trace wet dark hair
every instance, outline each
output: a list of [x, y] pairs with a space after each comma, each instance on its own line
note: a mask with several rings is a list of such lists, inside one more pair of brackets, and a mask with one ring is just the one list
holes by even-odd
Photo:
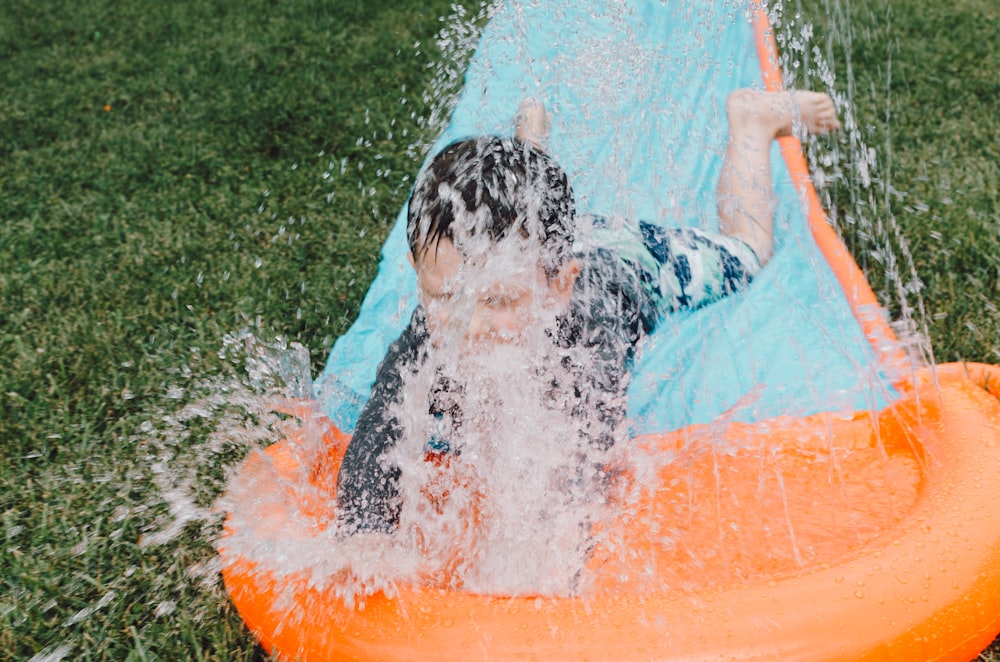
[[426, 251], [444, 239], [451, 240], [463, 254], [463, 241], [456, 241], [456, 234], [462, 239], [485, 235], [494, 243], [516, 232], [525, 238], [536, 238], [543, 249], [542, 267], [548, 277], [553, 277], [569, 256], [573, 238], [575, 209], [572, 190], [565, 172], [548, 155], [515, 138], [482, 136], [452, 143], [433, 158], [418, 175], [408, 207], [407, 237], [412, 254], [418, 261]]

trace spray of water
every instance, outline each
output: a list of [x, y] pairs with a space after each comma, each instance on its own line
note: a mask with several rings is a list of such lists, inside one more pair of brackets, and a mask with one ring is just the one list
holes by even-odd
[[[338, 577], [338, 592], [349, 600], [376, 590], [392, 591], [394, 581], [419, 579], [421, 569], [412, 547], [381, 538], [339, 537], [336, 525], [302, 511], [300, 499], [312, 497], [329, 500], [333, 497], [307, 480], [327, 449], [313, 409], [301, 404], [313, 394], [307, 349], [284, 338], [269, 339], [259, 319], [251, 327], [226, 335], [218, 352], [224, 366], [207, 374], [200, 371], [198, 357], [169, 375], [160, 401], [149, 406], [145, 423], [121, 442], [141, 447], [145, 465], [134, 472], [136, 480], [150, 479], [157, 488], [156, 499], [122, 509], [122, 518], [140, 518], [143, 530], [140, 546], [152, 553], [190, 537], [217, 543], [228, 512], [235, 535], [225, 542], [267, 565], [291, 573], [306, 573], [325, 586]], [[407, 151], [417, 163], [431, 146], [426, 137], [439, 132], [453, 108], [466, 62], [492, 9], [485, 2], [476, 13], [456, 4], [451, 15], [443, 18], [436, 45], [443, 55], [432, 64], [434, 81], [422, 95], [422, 106], [411, 110], [411, 119], [421, 129], [419, 137], [392, 124], [388, 133], [376, 131], [357, 139], [357, 146], [367, 151], [367, 158], [331, 157], [321, 173], [328, 203], [335, 204], [337, 188], [362, 173], [368, 180], [361, 193], [372, 200], [372, 217], [385, 224], [388, 213], [379, 206], [381, 183], [393, 181], [391, 170], [383, 167], [375, 145], [387, 140], [408, 145]], [[260, 493], [260, 485], [240, 482], [238, 472], [251, 457], [266, 464], [274, 462], [262, 451], [277, 440], [294, 437], [300, 441], [294, 448], [303, 480], [271, 484], [275, 494]], [[265, 190], [257, 214], [266, 221], [253, 234], [270, 238], [271, 245], [291, 245], [302, 238], [299, 229], [308, 220], [302, 217], [280, 218], [270, 205], [271, 190]], [[221, 564], [217, 556], [193, 554], [196, 558], [184, 574], [214, 601], [225, 600], [218, 580]], [[177, 607], [166, 579], [147, 598], [166, 616]], [[272, 519], [274, 536], [268, 537], [256, 525], [269, 508], [289, 513], [288, 521]], [[390, 199], [395, 205], [412, 181], [404, 175]], [[421, 57], [422, 45], [416, 42], [406, 56]], [[264, 256], [255, 259], [254, 269], [266, 268]], [[57, 660], [73, 648], [51, 650]], [[93, 609], [78, 616], [86, 619]], [[407, 104], [404, 87], [401, 103]]]
[[[651, 554], [649, 577], [627, 579], [629, 590], [686, 587], [713, 577], [720, 583], [750, 579], [761, 561], [745, 557], [740, 542], [761, 535], [775, 540], [767, 553], [780, 561], [767, 566], [775, 574], [829, 558], [837, 538], [870, 539], [904, 513], [914, 493], [916, 470], [905, 462], [878, 459], [878, 451], [851, 453], [819, 448], [798, 456], [716, 443], [712, 428], [677, 450], [637, 445], [626, 452], [618, 444], [612, 454], [587, 442], [585, 421], [569, 417], [568, 391], [552, 387], [570, 379], [563, 371], [565, 358], [542, 322], [513, 343], [503, 341], [476, 353], [462, 337], [434, 345], [427, 361], [407, 378], [397, 415], [406, 431], [402, 441], [383, 461], [400, 468], [401, 515], [397, 531], [390, 534], [345, 535], [331, 506], [333, 476], [321, 476], [331, 446], [316, 410], [293, 403], [312, 393], [304, 348], [282, 340], [263, 342], [248, 330], [227, 336], [220, 351], [234, 369], [214, 378], [182, 373], [132, 441], [145, 445], [154, 480], [168, 509], [149, 526], [141, 544], [155, 548], [194, 528], [205, 538], [218, 542], [225, 512], [234, 533], [219, 543], [280, 576], [296, 576], [356, 603], [375, 590], [391, 594], [400, 582], [413, 582], [481, 593], [567, 595], [586, 593], [600, 549], [622, 560], [634, 553]], [[892, 193], [887, 166], [880, 179], [875, 149], [866, 145], [853, 112], [849, 93], [834, 93], [846, 130], [836, 143], [809, 140], [807, 147], [821, 192], [836, 223], [859, 227], [860, 253], [883, 265], [898, 302], [899, 324], [916, 360], [930, 362], [918, 282], [905, 241], [883, 202]], [[496, 3], [471, 16], [457, 8], [438, 41], [443, 53], [420, 125], [433, 135], [449, 117], [465, 56], [479, 36], [479, 26], [496, 11]], [[781, 3], [771, 8], [789, 84], [834, 90], [832, 67], [815, 45], [812, 27], [784, 18]], [[819, 464], [827, 478], [824, 489], [838, 499], [843, 516], [818, 518], [809, 507], [813, 487], [795, 479], [806, 465], [813, 476]], [[670, 524], [644, 535], [642, 546], [622, 533], [598, 534], [623, 513], [626, 524], [653, 519]], [[296, 467], [291, 479], [279, 476], [275, 458], [260, 450], [281, 437], [295, 440], [287, 446]], [[750, 506], [770, 515], [752, 532], [727, 528], [727, 514]], [[339, 174], [365, 164], [333, 159], [322, 175], [333, 203]], [[188, 573], [208, 585], [214, 583], [220, 562], [206, 558]], [[737, 493], [732, 477], [753, 467], [760, 480], [748, 493]], [[629, 66], [643, 66], [651, 55], [621, 47], [619, 38], [609, 57], [630, 57]], [[665, 489], [675, 496], [653, 513], [644, 495]], [[359, 138], [359, 147], [374, 146], [379, 139], [408, 139], [404, 133]], [[237, 468], [248, 457], [259, 466], [252, 481]], [[881, 486], [886, 497], [876, 503], [861, 484]], [[429, 144], [419, 141], [410, 147], [415, 158], [423, 157]], [[852, 190], [847, 208], [831, 191]], [[636, 143], [627, 126], [614, 139]], [[695, 549], [690, 541], [707, 537], [714, 545]], [[613, 464], [627, 480], [614, 480], [607, 470]], [[708, 520], [715, 531], [690, 533]], [[447, 441], [447, 449], [428, 445], [432, 440]], [[380, 220], [384, 214], [373, 202], [372, 214]], [[376, 179], [390, 175], [375, 165]]]
[[447, 586], [483, 593], [568, 595], [577, 592], [592, 523], [600, 518], [605, 499], [603, 480], [604, 450], [591, 443], [585, 432], [587, 421], [572, 416], [574, 377], [565, 367], [567, 351], [556, 346], [541, 324], [522, 333], [516, 341], [469, 348], [468, 343], [445, 343], [430, 350], [428, 361], [405, 384], [399, 415], [404, 431], [403, 440], [387, 460], [401, 469], [401, 534], [412, 537], [435, 568], [434, 575]]
[[[923, 284], [918, 275], [910, 248], [891, 207], [892, 200], [911, 197], [892, 180], [892, 139], [890, 115], [892, 70], [892, 52], [887, 53], [885, 88], [884, 145], [870, 145], [864, 118], [858, 117], [855, 99], [858, 94], [852, 74], [851, 52], [853, 33], [849, 23], [850, 4], [826, 0], [822, 4], [828, 23], [828, 33], [821, 37], [815, 34], [814, 25], [797, 10], [791, 12], [783, 1], [769, 7], [787, 86], [795, 88], [828, 90], [837, 103], [843, 126], [835, 140], [806, 139], [805, 146], [815, 184], [831, 222], [845, 240], [850, 242], [853, 254], [878, 288], [878, 298], [892, 316], [890, 322], [910, 360], [906, 366], [895, 366], [894, 379], [907, 379], [914, 368], [934, 365], [933, 352], [928, 339], [928, 318], [921, 295]], [[846, 76], [838, 81], [835, 64], [838, 57], [843, 57]], [[915, 213], [926, 211], [927, 205], [918, 201], [910, 209]], [[873, 315], [885, 315], [885, 311], [868, 311]]]

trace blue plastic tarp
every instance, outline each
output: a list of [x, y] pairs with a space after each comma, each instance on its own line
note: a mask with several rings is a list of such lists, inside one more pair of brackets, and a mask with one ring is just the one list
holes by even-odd
[[[763, 87], [747, 5], [732, 0], [596, 2], [554, 0], [549, 2], [504, 4], [494, 11], [468, 68], [465, 85], [444, 132], [431, 150], [432, 155], [454, 140], [476, 134], [512, 134], [514, 114], [523, 97], [536, 96], [551, 111], [553, 122], [549, 150], [569, 173], [580, 212], [637, 217], [666, 226], [717, 228], [714, 193], [726, 142], [725, 98], [739, 87]], [[671, 315], [644, 344], [636, 360], [628, 396], [630, 417], [636, 433], [670, 429], [725, 418], [750, 421], [781, 415], [882, 407], [893, 393], [840, 288], [808, 232], [801, 193], [795, 189], [775, 145], [771, 156], [776, 193], [776, 254], [748, 290], [705, 308]], [[385, 350], [404, 328], [416, 304], [414, 274], [406, 258], [405, 207], [383, 248], [379, 272], [362, 305], [357, 321], [334, 345], [316, 393], [335, 425], [352, 432]]]

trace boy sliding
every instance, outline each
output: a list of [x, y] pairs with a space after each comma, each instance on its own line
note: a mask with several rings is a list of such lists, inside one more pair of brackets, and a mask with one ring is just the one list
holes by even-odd
[[[407, 470], [392, 453], [405, 432], [398, 415], [407, 379], [418, 372], [436, 351], [459, 344], [461, 354], [483, 356], [503, 345], [524, 344], [541, 330], [550, 341], [548, 355], [568, 376], [551, 380], [550, 403], [575, 420], [585, 444], [603, 450], [613, 444], [624, 419], [628, 368], [637, 344], [668, 312], [702, 306], [745, 287], [773, 252], [773, 196], [770, 168], [770, 144], [775, 138], [790, 134], [799, 120], [808, 132], [824, 133], [839, 127], [831, 97], [816, 92], [769, 93], [738, 89], [727, 101], [729, 140], [717, 191], [721, 234], [689, 229], [666, 229], [644, 222], [577, 214], [568, 177], [545, 151], [548, 115], [537, 101], [522, 102], [515, 138], [479, 137], [450, 144], [419, 173], [409, 205], [407, 231], [411, 263], [417, 273], [419, 306], [400, 338], [389, 347], [340, 469], [337, 489], [341, 523], [348, 532], [392, 532], [398, 524], [401, 505], [399, 478]], [[441, 424], [425, 445], [429, 455], [438, 457], [462, 453], [462, 399], [472, 397], [444, 373], [432, 383], [419, 406]]]

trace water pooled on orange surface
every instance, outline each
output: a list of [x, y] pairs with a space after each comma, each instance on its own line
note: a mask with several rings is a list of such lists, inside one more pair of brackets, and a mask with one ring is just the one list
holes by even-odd
[[919, 463], [911, 454], [887, 454], [880, 448], [821, 451], [763, 451], [756, 449], [725, 451], [707, 446], [681, 452], [658, 468], [652, 480], [637, 480], [626, 489], [627, 514], [621, 519], [622, 528], [609, 527], [590, 565], [599, 587], [619, 590], [625, 586], [652, 591], [721, 588], [787, 576], [827, 564], [839, 563], [905, 517], [919, 497], [921, 478]]

